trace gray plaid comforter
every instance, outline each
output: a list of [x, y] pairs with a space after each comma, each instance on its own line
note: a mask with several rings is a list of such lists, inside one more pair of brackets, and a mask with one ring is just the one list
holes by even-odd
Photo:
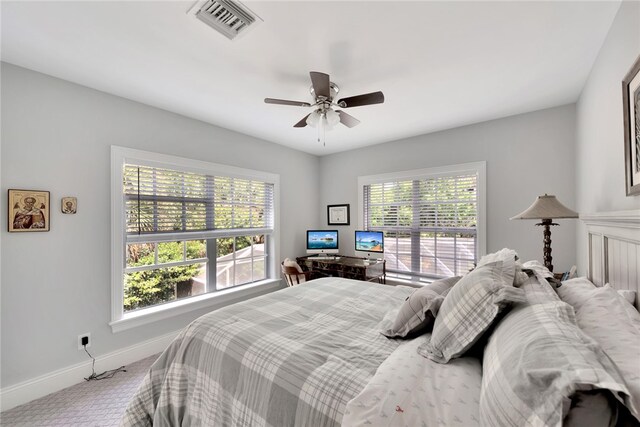
[[229, 306], [199, 317], [182, 332], [153, 365], [128, 407], [122, 421], [123, 426], [142, 425], [170, 426], [189, 425], [226, 426], [340, 426], [346, 404], [362, 390], [384, 360], [395, 350], [399, 343], [383, 336], [376, 327], [387, 311], [400, 304], [412, 292], [412, 288], [388, 286], [337, 278], [324, 278]]

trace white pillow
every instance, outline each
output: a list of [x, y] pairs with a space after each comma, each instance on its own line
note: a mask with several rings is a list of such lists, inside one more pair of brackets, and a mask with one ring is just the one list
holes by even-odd
[[565, 302], [573, 306], [574, 310], [578, 311], [584, 302], [590, 298], [591, 292], [597, 289], [595, 285], [585, 277], [580, 277], [564, 281], [560, 287], [556, 288], [556, 291], [561, 299]]
[[637, 292], [633, 290], [617, 290], [618, 293], [627, 301], [633, 306], [635, 307], [635, 303], [637, 294]]

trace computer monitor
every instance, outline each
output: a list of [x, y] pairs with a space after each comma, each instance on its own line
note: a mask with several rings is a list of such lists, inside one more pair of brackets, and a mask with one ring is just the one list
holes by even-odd
[[361, 231], [355, 230], [355, 250], [362, 252], [367, 252], [370, 258], [372, 253], [377, 254], [384, 254], [384, 236], [383, 232], [377, 231]]
[[338, 253], [339, 244], [338, 237], [338, 230], [307, 230], [307, 254]]

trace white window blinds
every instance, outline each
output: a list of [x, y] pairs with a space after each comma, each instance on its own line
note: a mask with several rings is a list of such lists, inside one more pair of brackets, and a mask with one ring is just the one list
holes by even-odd
[[273, 184], [255, 180], [221, 176], [215, 176], [146, 166], [125, 164], [123, 178], [126, 230], [127, 235], [216, 231], [221, 230], [235, 230], [244, 231], [253, 230], [268, 231], [273, 229]]
[[364, 185], [364, 224], [367, 230], [385, 232], [385, 255], [389, 271], [409, 272], [413, 275], [442, 277], [465, 273], [476, 260], [478, 207], [477, 192], [478, 176], [474, 173], [458, 173], [448, 176], [439, 176], [414, 179], [403, 179]]

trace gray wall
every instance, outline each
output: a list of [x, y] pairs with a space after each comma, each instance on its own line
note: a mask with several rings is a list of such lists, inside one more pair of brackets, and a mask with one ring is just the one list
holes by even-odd
[[[569, 207], [575, 207], [574, 165], [575, 111], [573, 104], [319, 158], [14, 66], [2, 64], [2, 119], [1, 176], [4, 195], [9, 187], [51, 190], [52, 205], [51, 232], [10, 234], [3, 227], [1, 272], [2, 286], [1, 314], [2, 388], [86, 360], [75, 344], [79, 333], [92, 332], [94, 354], [101, 355], [180, 328], [205, 311], [200, 311], [115, 334], [109, 329], [110, 311], [109, 145], [117, 145], [278, 173], [281, 177], [281, 258], [303, 254], [305, 229], [327, 227], [326, 204], [351, 203], [351, 227], [339, 227], [343, 252], [353, 252], [353, 232], [357, 224], [357, 176], [485, 160], [487, 164], [487, 251], [509, 246], [519, 251], [523, 259], [541, 259], [542, 234], [532, 221], [508, 221], [509, 217], [527, 208], [539, 193], [552, 192]], [[557, 271], [568, 269], [575, 261], [575, 227], [565, 220], [553, 230], [554, 263]], [[78, 215], [64, 216], [57, 209], [61, 196], [78, 196]], [[6, 224], [6, 196], [1, 198], [2, 221]]]
[[[514, 248], [524, 260], [542, 258], [542, 229], [534, 226], [535, 222], [523, 220], [509, 221], [510, 217], [524, 210], [542, 193], [555, 194], [567, 207], [575, 207], [574, 162], [575, 105], [568, 105], [463, 127], [323, 157], [320, 162], [321, 184], [321, 209], [326, 209], [325, 205], [347, 203], [351, 204], [351, 226], [339, 226], [341, 252], [354, 251], [353, 233], [358, 223], [358, 199], [357, 176], [368, 175], [486, 160], [487, 166], [487, 253], [506, 247]], [[568, 220], [559, 220], [560, 226], [552, 229], [554, 267], [556, 271], [565, 271], [575, 263], [575, 225]], [[322, 226], [327, 227], [326, 210], [322, 218]]]
[[[50, 190], [51, 194], [51, 231], [46, 233], [8, 233], [6, 225], [2, 227], [1, 293], [1, 330], [2, 388], [86, 360], [86, 355], [77, 350], [77, 334], [91, 331], [93, 354], [98, 356], [178, 329], [205, 312], [199, 311], [114, 334], [108, 325], [110, 318], [110, 145], [117, 145], [281, 174], [281, 257], [292, 257], [304, 252], [304, 230], [316, 227], [320, 220], [318, 198], [300, 195], [318, 194], [319, 161], [316, 157], [174, 114], [11, 65], [2, 63], [2, 124], [1, 137], [2, 223], [7, 224], [6, 190], [10, 188]], [[62, 196], [78, 196], [78, 214], [63, 216], [58, 208]]]
[[[621, 82], [640, 53], [640, 2], [625, 1], [621, 6], [593, 67], [576, 107], [576, 204], [578, 212], [586, 214], [608, 211], [636, 209], [640, 208], [640, 196], [626, 197], [625, 192], [623, 116]], [[577, 243], [579, 272], [586, 275], [587, 263], [587, 246], [586, 227], [578, 220], [577, 231]]]

